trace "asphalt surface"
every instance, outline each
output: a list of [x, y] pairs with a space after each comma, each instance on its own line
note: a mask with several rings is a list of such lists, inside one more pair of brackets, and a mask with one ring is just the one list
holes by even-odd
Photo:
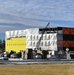
[[52, 64], [50, 63], [56, 64], [54, 63], [58, 64], [59, 62], [59, 64], [68, 63], [72, 63], [73, 64], [74, 63], [74, 59], [72, 60], [60, 59], [53, 59], [55, 60], [51, 59], [47, 60], [48, 59], [23, 59], [25, 60], [21, 59], [12, 59], [14, 60], [11, 59], [9, 60], [0, 60], [0, 65], [7, 65], [14, 64], [12, 65], [19, 64]]

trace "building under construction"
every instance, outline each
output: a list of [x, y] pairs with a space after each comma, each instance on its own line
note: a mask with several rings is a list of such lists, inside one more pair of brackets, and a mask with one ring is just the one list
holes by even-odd
[[43, 56], [44, 60], [47, 56], [48, 53], [51, 58], [51, 54], [52, 56], [56, 56], [58, 59], [59, 54], [61, 59], [62, 57], [62, 59], [65, 58], [66, 52], [66, 50], [67, 48], [70, 54], [72, 60], [74, 57], [74, 28], [64, 27], [52, 27], [50, 28], [35, 28], [20, 30], [6, 31], [5, 34], [5, 39], [6, 43], [5, 50], [8, 52], [12, 50], [17, 51], [15, 52], [20, 52], [18, 51], [22, 50], [26, 52], [27, 50], [28, 58], [32, 58], [32, 53], [35, 49], [36, 52], [39, 52], [40, 51]]

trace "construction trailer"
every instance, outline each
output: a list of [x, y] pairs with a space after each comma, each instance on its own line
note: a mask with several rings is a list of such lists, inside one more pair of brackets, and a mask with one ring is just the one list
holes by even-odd
[[[74, 28], [64, 27], [53, 27], [49, 28], [32, 28], [28, 29], [20, 30], [6, 31], [5, 34], [5, 40], [6, 42], [5, 46], [5, 50], [8, 52], [12, 50], [17, 51], [15, 52], [19, 52], [21, 50], [25, 51], [26, 52], [27, 52], [29, 60], [30, 58], [34, 58], [32, 56], [33, 52], [35, 53], [34, 51], [41, 53], [43, 56], [41, 57], [45, 59], [47, 58], [47, 54], [50, 56], [48, 57], [54, 56], [58, 58], [60, 57], [62, 59], [66, 58], [66, 50], [68, 47], [70, 55], [73, 60], [74, 56]], [[44, 34], [43, 32], [44, 30]], [[41, 41], [40, 39], [41, 37]]]

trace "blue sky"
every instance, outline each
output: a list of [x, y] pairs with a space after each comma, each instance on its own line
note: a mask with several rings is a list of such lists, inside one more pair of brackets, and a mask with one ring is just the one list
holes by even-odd
[[12, 30], [23, 29], [28, 28], [41, 27], [45, 27], [48, 22], [50, 22], [50, 26], [63, 26], [74, 27], [74, 0], [0, 0], [0, 39], [4, 39], [5, 36], [4, 35], [5, 31]]

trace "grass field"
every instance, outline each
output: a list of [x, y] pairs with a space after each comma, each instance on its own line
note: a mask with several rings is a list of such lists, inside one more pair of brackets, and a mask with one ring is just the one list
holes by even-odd
[[0, 75], [74, 75], [74, 64], [33, 64], [31, 65], [0, 65]]

